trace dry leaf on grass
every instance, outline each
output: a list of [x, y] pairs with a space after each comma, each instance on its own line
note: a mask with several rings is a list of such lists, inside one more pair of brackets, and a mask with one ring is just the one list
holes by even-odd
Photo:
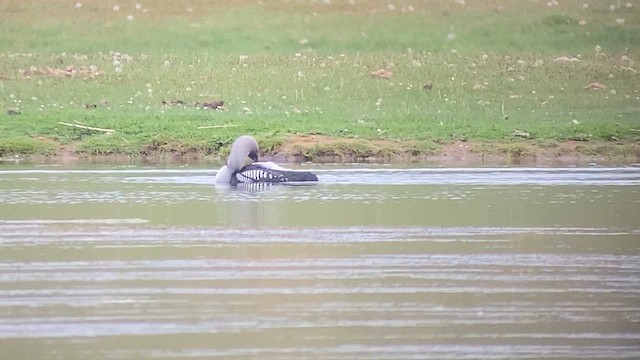
[[382, 69], [380, 69], [370, 73], [370, 76], [377, 78], [381, 78], [388, 79], [393, 75], [393, 72]]
[[606, 89], [606, 86], [603, 84], [598, 82], [594, 82], [585, 86], [584, 89], [589, 90], [599, 90]]

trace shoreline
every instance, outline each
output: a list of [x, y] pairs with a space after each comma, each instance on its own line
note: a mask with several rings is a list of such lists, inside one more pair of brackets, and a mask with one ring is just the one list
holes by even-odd
[[[400, 165], [423, 164], [430, 166], [455, 167], [488, 166], [538, 166], [543, 167], [602, 166], [623, 166], [640, 164], [640, 142], [615, 143], [600, 141], [583, 142], [565, 141], [543, 146], [530, 142], [457, 142], [431, 147], [411, 141], [347, 139], [313, 135], [297, 135], [291, 137], [282, 145], [261, 154], [261, 160], [289, 164], [311, 163], [324, 164], [351, 164], [355, 163], [368, 164], [396, 164]], [[159, 165], [220, 164], [224, 162], [224, 151], [218, 154], [208, 154], [196, 151], [150, 151], [136, 155], [118, 153], [102, 154], [90, 154], [78, 152], [71, 146], [60, 146], [53, 154], [45, 155], [36, 154], [27, 156], [15, 155], [0, 156], [0, 164], [16, 163], [21, 164], [56, 164], [70, 166], [81, 164], [144, 164]]]

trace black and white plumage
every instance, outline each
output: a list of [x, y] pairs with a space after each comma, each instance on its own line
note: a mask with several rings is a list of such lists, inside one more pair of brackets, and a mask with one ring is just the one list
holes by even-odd
[[230, 183], [232, 185], [236, 185], [239, 183], [286, 183], [299, 182], [318, 181], [317, 176], [311, 172], [291, 170], [283, 168], [271, 162], [257, 162], [245, 166], [232, 177]]
[[[311, 172], [292, 170], [281, 167], [274, 163], [270, 162], [258, 162], [258, 156], [259, 148], [255, 138], [245, 135], [240, 137], [233, 143], [230, 155], [226, 165], [221, 168], [216, 175], [215, 183], [222, 184], [228, 184], [234, 186], [241, 184], [273, 184], [288, 183], [311, 182], [318, 182], [317, 176]], [[254, 162], [245, 166], [247, 156]]]

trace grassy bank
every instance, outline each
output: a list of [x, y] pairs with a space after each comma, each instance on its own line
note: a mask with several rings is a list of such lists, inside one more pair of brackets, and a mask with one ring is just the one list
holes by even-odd
[[[436, 153], [457, 142], [473, 142], [475, 151], [498, 152], [508, 149], [557, 148], [568, 141], [595, 145], [576, 148], [587, 151], [637, 154], [640, 135], [640, 50], [640, 16], [633, 2], [609, 4], [601, 1], [562, 2], [524, 1], [378, 1], [234, 1], [232, 5], [219, 1], [101, 2], [30, 1], [7, 0], [0, 5], [0, 156], [61, 153], [142, 155], [160, 153], [222, 155], [238, 134], [255, 134], [265, 153], [306, 151], [305, 160], [328, 153], [367, 155]], [[317, 140], [313, 145], [291, 146], [291, 142]], [[215, 101], [225, 101], [221, 109], [210, 109]]]

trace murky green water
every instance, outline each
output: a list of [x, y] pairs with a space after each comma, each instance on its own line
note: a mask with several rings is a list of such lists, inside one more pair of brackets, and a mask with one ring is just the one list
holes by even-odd
[[131, 167], [67, 170], [55, 167], [0, 167], [0, 359], [214, 359], [501, 359], [524, 358], [605, 359], [640, 358], [640, 168], [528, 169], [395, 169], [388, 167], [314, 167], [322, 182], [314, 186], [279, 186], [256, 189], [233, 189], [213, 186], [214, 170], [185, 168], [162, 169]]

